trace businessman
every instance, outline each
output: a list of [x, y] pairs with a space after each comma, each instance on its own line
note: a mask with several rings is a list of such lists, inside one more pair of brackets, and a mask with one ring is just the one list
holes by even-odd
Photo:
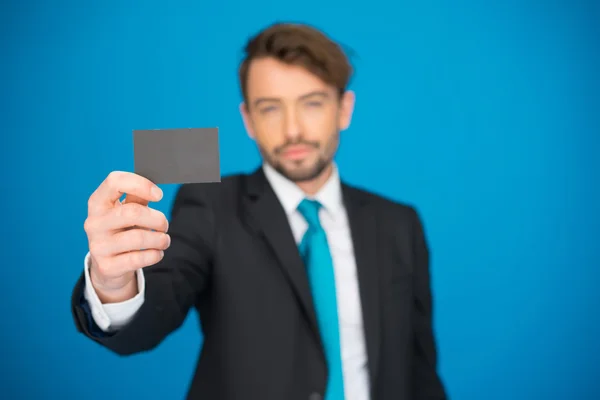
[[416, 209], [344, 183], [333, 160], [340, 141], [340, 132], [348, 128], [353, 111], [354, 93], [346, 89], [353, 70], [341, 47], [319, 30], [302, 24], [273, 24], [250, 39], [238, 72], [243, 100], [240, 109], [247, 132], [255, 140], [264, 162], [253, 173], [225, 176], [219, 184], [182, 184], [175, 197], [170, 220], [148, 205], [161, 199], [161, 190], [140, 175], [113, 171], [89, 198], [89, 211], [84, 225], [90, 247], [72, 297], [73, 318], [79, 331], [117, 354], [126, 355], [151, 350], [181, 325], [192, 306], [197, 309], [202, 321], [204, 343], [188, 393], [188, 400], [441, 400], [447, 397], [437, 370], [437, 353], [432, 322], [432, 301], [427, 242]]

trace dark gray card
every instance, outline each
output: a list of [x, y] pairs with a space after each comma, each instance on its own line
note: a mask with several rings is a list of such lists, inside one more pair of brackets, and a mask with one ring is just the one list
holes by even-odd
[[221, 181], [218, 133], [218, 128], [185, 128], [179, 129], [133, 130], [134, 150], [134, 172], [157, 184], [207, 183]]

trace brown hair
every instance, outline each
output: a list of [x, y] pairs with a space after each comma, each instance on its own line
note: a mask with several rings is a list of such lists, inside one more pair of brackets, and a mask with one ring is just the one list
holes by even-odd
[[275, 23], [260, 32], [250, 39], [244, 48], [245, 56], [239, 68], [239, 77], [243, 99], [247, 102], [247, 82], [248, 72], [251, 61], [259, 58], [272, 57], [285, 63], [302, 66], [325, 82], [337, 88], [340, 96], [345, 92], [353, 71], [352, 67], [346, 55], [338, 44], [316, 28], [304, 24], [284, 23]]

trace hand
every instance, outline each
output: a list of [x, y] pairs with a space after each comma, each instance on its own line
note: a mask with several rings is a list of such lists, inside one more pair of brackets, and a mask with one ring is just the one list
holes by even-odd
[[[134, 297], [137, 293], [135, 270], [155, 264], [163, 258], [163, 251], [170, 246], [170, 238], [167, 233], [168, 221], [163, 213], [148, 207], [149, 202], [162, 200], [162, 191], [149, 180], [137, 174], [125, 172], [111, 172], [90, 197], [88, 204], [88, 215], [84, 225], [88, 240], [91, 259], [90, 276], [93, 285], [102, 302], [119, 302]], [[126, 199], [121, 203], [120, 198], [126, 193]]]

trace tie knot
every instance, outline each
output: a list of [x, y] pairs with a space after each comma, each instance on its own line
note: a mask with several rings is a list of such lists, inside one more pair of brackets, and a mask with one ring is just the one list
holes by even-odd
[[310, 228], [320, 228], [321, 226], [318, 213], [321, 205], [318, 201], [308, 199], [304, 199], [298, 206], [298, 210], [307, 222]]

